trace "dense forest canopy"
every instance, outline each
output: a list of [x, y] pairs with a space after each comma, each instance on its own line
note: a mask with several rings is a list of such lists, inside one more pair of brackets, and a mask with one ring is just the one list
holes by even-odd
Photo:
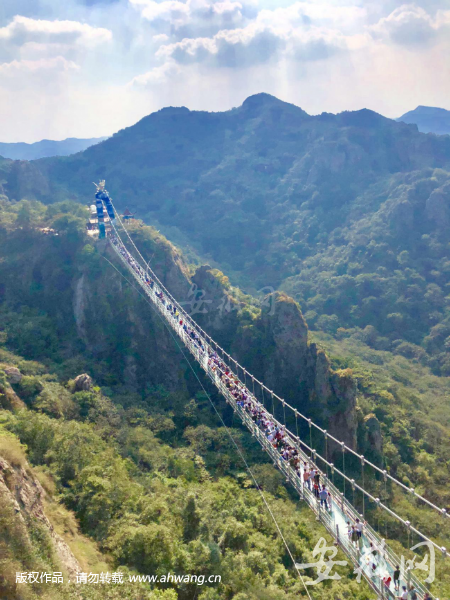
[[[244, 590], [234, 581], [216, 597], [243, 599], [286, 597], [299, 592], [281, 548], [264, 574], [245, 560], [263, 547], [238, 535], [247, 518], [228, 506], [226, 518], [233, 519], [230, 547], [220, 547], [227, 534], [215, 520], [215, 504], [200, 499], [233, 495], [241, 505], [257, 507], [256, 497], [204, 398], [198, 395], [188, 369], [158, 323], [102, 257], [104, 250], [85, 235], [86, 208], [92, 195], [91, 182], [104, 177], [119, 210], [127, 206], [183, 249], [186, 259], [157, 231], [138, 222], [129, 229], [179, 299], [188, 297], [191, 280], [231, 297], [239, 308], [222, 324], [205, 315], [205, 327], [211, 326], [227, 350], [237, 352], [240, 360], [266, 376], [269, 370], [257, 353], [268, 341], [268, 325], [250, 294], [264, 287], [279, 288], [297, 301], [312, 332], [304, 324], [305, 347], [327, 351], [331, 377], [352, 377], [358, 385], [354, 409], [355, 437], [361, 452], [375, 451], [378, 463], [439, 505], [449, 508], [450, 253], [450, 137], [420, 134], [415, 126], [388, 120], [370, 111], [313, 116], [267, 95], [257, 95], [227, 113], [192, 112], [182, 108], [166, 108], [76, 156], [27, 162], [1, 160], [0, 282], [2, 363], [18, 366], [24, 377], [14, 390], [27, 412], [5, 409], [3, 428], [28, 446], [28, 459], [48, 474], [67, 507], [75, 512], [83, 531], [93, 536], [113, 563], [143, 572], [148, 566], [135, 543], [154, 533], [159, 517], [142, 522], [142, 497], [154, 492], [176, 500], [168, 509], [173, 529], [160, 534], [169, 543], [161, 551], [161, 565], [181, 565], [193, 551], [217, 552], [222, 573], [233, 573], [238, 556], [253, 584]], [[240, 438], [293, 531], [302, 531], [292, 543], [301, 545], [315, 536], [315, 527], [306, 535], [308, 515], [298, 514], [286, 489], [240, 430]], [[375, 480], [368, 484], [413, 522], [447, 546], [449, 534], [439, 518]], [[79, 468], [46, 440], [37, 448], [32, 427], [50, 431], [70, 448], [72, 436], [82, 436], [90, 450]], [[114, 466], [109, 480], [98, 482], [102, 489], [116, 488], [127, 513], [111, 507], [107, 523], [94, 516], [106, 514], [99, 491], [99, 508], [94, 506], [93, 478], [106, 466], [107, 456]], [[365, 598], [366, 591], [346, 583], [326, 590], [323, 597]], [[73, 390], [72, 378], [86, 370], [100, 387], [85, 395]], [[183, 513], [202, 514], [205, 524], [186, 537]], [[383, 521], [392, 543], [400, 552], [405, 531]], [[257, 535], [271, 537], [265, 520]], [[212, 265], [199, 270], [186, 262]], [[190, 598], [186, 590], [176, 590], [180, 598]], [[214, 590], [199, 597], [215, 600]], [[316, 412], [320, 403], [302, 406]], [[112, 533], [112, 526], [123, 533], [122, 539]], [[450, 583], [444, 579], [441, 584], [445, 594]]]
[[[170, 570], [203, 572], [198, 558], [201, 547], [204, 564], [216, 565], [226, 585], [202, 592], [205, 598], [259, 599], [263, 591], [267, 598], [293, 597], [299, 590], [282, 547], [276, 541], [253, 487], [227, 437], [176, 350], [166, 342], [148, 307], [126, 286], [85, 233], [86, 209], [69, 201], [45, 206], [36, 202], [3, 202], [0, 232], [2, 289], [2, 346], [0, 357], [2, 373], [2, 435], [13, 433], [27, 449], [28, 458], [47, 487], [54, 491], [79, 520], [81, 530], [100, 545], [97, 561], [106, 561], [109, 567], [141, 572]], [[371, 419], [381, 423], [383, 459], [391, 472], [439, 504], [448, 505], [448, 453], [450, 442], [445, 383], [419, 363], [371, 348], [356, 336], [333, 340], [332, 336], [317, 333], [318, 341], [329, 347], [334, 366], [352, 369], [359, 386], [357, 409], [363, 443], [365, 422]], [[235, 433], [265, 490], [271, 495], [298, 554], [306, 557], [321, 533], [305, 508], [299, 514], [290, 491], [244, 432]], [[448, 538], [439, 517], [408, 502], [389, 486], [385, 500], [442, 543]], [[180, 259], [175, 250], [154, 229], [137, 227], [136, 234], [155, 251], [158, 268], [167, 276]], [[366, 589], [347, 579], [322, 591], [324, 597], [370, 598]], [[393, 522], [381, 522], [399, 553], [407, 543], [404, 530]], [[77, 390], [72, 378], [85, 370], [103, 384], [85, 391]], [[86, 318], [80, 323], [76, 296], [80, 280], [85, 288]], [[247, 330], [257, 324], [258, 313], [252, 306], [238, 316]], [[260, 559], [270, 546], [278, 549], [263, 575], [260, 570]], [[22, 373], [20, 381], [8, 387], [6, 374], [12, 365]], [[79, 538], [84, 555], [93, 553], [90, 539]], [[191, 598], [192, 588], [175, 588], [179, 598]], [[152, 548], [158, 538], [158, 557], [144, 553], [142, 547]], [[136, 598], [154, 599], [144, 590], [136, 589]], [[253, 522], [257, 509], [262, 529], [255, 532]], [[384, 493], [380, 482], [372, 481], [373, 493]], [[232, 424], [231, 415], [225, 411], [226, 424]], [[63, 518], [56, 508], [56, 524]], [[40, 558], [51, 565], [51, 555]], [[8, 553], [11, 562], [20, 558]], [[223, 495], [234, 500], [229, 506]], [[246, 296], [236, 295], [245, 304]]]
[[[54, 528], [63, 536], [84, 571], [164, 576], [168, 573], [221, 576], [221, 584], [198, 586], [194, 583], [162, 584], [152, 590], [148, 584], [60, 586], [28, 585], [26, 599], [147, 600], [223, 600], [292, 600], [305, 592], [272, 519], [223, 426], [176, 349], [165, 349], [164, 332], [152, 321], [150, 309], [102, 257], [103, 250], [85, 236], [85, 208], [67, 201], [47, 207], [35, 202], [10, 203], [3, 198], [0, 226], [1, 267], [0, 388], [0, 477], [10, 495], [25, 485], [27, 478], [44, 487], [44, 507]], [[250, 435], [238, 428], [225, 404], [214, 397], [235, 440], [243, 450], [296, 559], [311, 562], [313, 547], [324, 532], [305, 506], [300, 505], [279, 474], [256, 447]], [[64, 571], [48, 530], [26, 513], [22, 524], [3, 487], [0, 496], [0, 548], [2, 552], [0, 588], [11, 599], [22, 598], [23, 587], [15, 584], [15, 571]], [[338, 596], [367, 600], [372, 596], [364, 583], [358, 584], [349, 566], [341, 570], [342, 581], [329, 581], [321, 591], [321, 597], [332, 600]], [[95, 306], [87, 307], [85, 330], [77, 322], [73, 283], [84, 278], [86, 290], [95, 290]], [[172, 247], [153, 230], [140, 234], [155, 244], [170, 266]], [[98, 386], [87, 376], [73, 378], [84, 369], [104, 385]], [[129, 362], [134, 354], [147, 378]]]
[[373, 347], [417, 359], [430, 366], [436, 375], [450, 375], [448, 348], [450, 332], [448, 305], [450, 262], [448, 231], [450, 224], [450, 137], [419, 133], [416, 126], [390, 120], [369, 110], [310, 116], [299, 108], [263, 93], [248, 98], [241, 107], [222, 113], [193, 112], [185, 108], [167, 108], [151, 115], [100, 144], [72, 157], [5, 164], [4, 188], [11, 199], [37, 198], [49, 203], [67, 196], [87, 203], [91, 194], [91, 181], [103, 176], [119, 208], [130, 206], [147, 222], [159, 227], [171, 240], [180, 245], [191, 259], [206, 260], [226, 273], [234, 283], [253, 292], [268, 285], [285, 290], [299, 302], [311, 326], [333, 334], [344, 328], [349, 336], [359, 329]]

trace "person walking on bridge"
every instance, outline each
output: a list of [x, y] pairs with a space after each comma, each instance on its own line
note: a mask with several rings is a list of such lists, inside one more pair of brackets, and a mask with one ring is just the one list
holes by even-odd
[[314, 480], [317, 485], [320, 485], [320, 473], [318, 469], [317, 468], [314, 472]]
[[311, 474], [309, 469], [310, 468], [306, 467], [305, 468], [303, 475], [304, 482], [308, 488], [310, 491], [311, 489], [311, 483], [310, 478]]
[[412, 584], [410, 587], [409, 593], [410, 595], [410, 600], [419, 600], [417, 593], [417, 592]]
[[353, 528], [350, 522], [351, 521], [347, 521], [347, 534], [350, 541], [352, 540], [352, 532]]
[[352, 543], [356, 546], [358, 545], [358, 539], [359, 541], [358, 533], [354, 525], [352, 525], [351, 534], [351, 539]]
[[391, 583], [392, 580], [390, 575], [388, 574], [390, 573], [386, 573], [382, 580], [385, 587], [390, 591], [390, 587]]
[[319, 493], [320, 503], [320, 507], [324, 506], [327, 511], [329, 510], [328, 501], [328, 492], [325, 486], [323, 484], [322, 488]]
[[399, 600], [408, 600], [408, 592], [406, 586], [402, 586], [402, 590], [403, 590], [401, 595], [397, 597], [398, 599]]
[[395, 592], [396, 590], [397, 592], [400, 588], [400, 567], [397, 565], [393, 575]]
[[314, 494], [318, 501], [320, 498], [320, 491], [319, 484], [314, 479], [313, 488], [313, 492]]
[[359, 518], [356, 519], [355, 528], [357, 532], [358, 538], [359, 539], [362, 537], [363, 525], [359, 519]]

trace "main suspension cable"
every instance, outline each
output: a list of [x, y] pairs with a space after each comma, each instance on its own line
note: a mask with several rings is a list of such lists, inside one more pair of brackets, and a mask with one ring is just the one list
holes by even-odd
[[280, 537], [283, 543], [309, 599], [312, 599], [303, 577], [280, 527], [274, 514], [266, 498], [264, 493], [256, 479], [243, 453], [232, 434], [229, 428], [225, 423], [221, 415], [217, 409], [209, 394], [206, 390], [191, 363], [177, 339], [163, 318], [156, 309], [151, 301], [120, 272], [104, 255], [103, 257], [144, 299], [155, 311], [157, 315], [164, 325], [196, 378], [203, 391], [206, 395], [213, 409], [220, 421], [232, 443], [236, 449], [243, 463], [262, 499], [264, 504], [274, 523]]
[[[364, 462], [384, 475], [384, 479], [388, 478], [436, 510], [445, 517], [450, 516], [445, 509], [441, 509], [436, 506], [416, 492], [413, 488], [409, 488], [390, 475], [386, 470], [382, 470], [368, 460]], [[178, 308], [192, 327], [202, 332], [206, 338], [218, 348], [226, 355], [229, 356], [186, 312], [179, 305], [153, 272], [152, 275], [171, 300]], [[293, 411], [296, 416], [298, 415], [308, 422], [310, 430], [310, 438], [312, 434], [311, 427], [313, 426], [324, 434], [326, 431], [314, 423], [311, 419], [306, 417], [275, 394], [262, 383], [252, 376], [252, 380], [256, 381], [261, 387], [266, 389], [272, 395], [273, 415], [275, 410], [274, 402], [274, 398], [280, 401], [283, 407], [283, 413], [286, 406]], [[345, 481], [348, 479], [345, 475], [345, 459], [344, 455], [346, 450], [361, 459], [362, 457], [351, 448], [328, 433], [329, 438], [341, 445], [343, 453], [344, 479], [344, 495], [345, 493]], [[118, 220], [128, 237], [131, 243], [136, 250], [144, 264], [147, 264], [118, 215], [117, 216]], [[247, 371], [241, 366], [246, 381]], [[120, 237], [113, 223], [112, 225], [120, 240]], [[315, 452], [311, 447], [311, 459]], [[400, 521], [405, 522], [401, 517], [395, 515]], [[437, 548], [439, 547], [433, 543]]]
[[[325, 460], [319, 453], [319, 458], [324, 461], [327, 466], [330, 466], [332, 474], [334, 478], [334, 470], [344, 478], [344, 487], [346, 479], [352, 483], [352, 490], [355, 487], [370, 498], [370, 499], [376, 503], [377, 508], [381, 508], [385, 510], [397, 519], [408, 527], [410, 531], [412, 531], [416, 533], [424, 539], [432, 544], [436, 548], [441, 551], [443, 558], [448, 555], [445, 548], [439, 548], [433, 541], [429, 539], [416, 529], [412, 527], [408, 521], [405, 521], [390, 509], [382, 503], [380, 501], [378, 498], [375, 498], [370, 494], [362, 487], [355, 483], [355, 482], [345, 475], [345, 471], [343, 473], [332, 464], [328, 462], [328, 456]], [[188, 323], [194, 323], [193, 329], [200, 329], [196, 323], [192, 321], [191, 317], [187, 315], [183, 309], [181, 309], [176, 301], [174, 301], [172, 297], [162, 285], [156, 275], [152, 274], [152, 277], [157, 281], [160, 288], [165, 290], [167, 294], [167, 298], [172, 300], [174, 304], [174, 308], [177, 307], [179, 308], [182, 315], [186, 315], [186, 319]], [[294, 443], [295, 447], [297, 443], [302, 445], [306, 448], [310, 450], [312, 456], [316, 457], [317, 451], [311, 447], [312, 448], [308, 448], [307, 444], [304, 443], [298, 436], [294, 436], [288, 429], [285, 429], [286, 433]], [[124, 258], [113, 243], [114, 250], [115, 249], [119, 256], [123, 261], [128, 269], [132, 268], [131, 267], [131, 263], [128, 259], [128, 265]], [[212, 339], [209, 335], [205, 334], [205, 337], [210, 340], [212, 345], [218, 347], [216, 343]], [[141, 286], [143, 286], [143, 283], [136, 274], [133, 273], [134, 277], [138, 280]], [[346, 446], [342, 441], [341, 444], [344, 455], [345, 453]], [[123, 243], [116, 229], [114, 228], [118, 237], [123, 247]], [[133, 258], [128, 251], [124, 247], [124, 250], [131, 259]], [[277, 419], [273, 416], [274, 423], [281, 425]], [[222, 353], [226, 355], [231, 360], [231, 356], [222, 350]], [[155, 300], [150, 304], [156, 311], [156, 307], [154, 304]], [[386, 471], [384, 471], [385, 481], [386, 483], [387, 476]], [[238, 379], [232, 372], [231, 375], [238, 381]], [[349, 504], [349, 508], [354, 511], [354, 508]], [[276, 396], [278, 401], [284, 402], [277, 396]], [[274, 396], [272, 392], [270, 392], [272, 396], [272, 403], [273, 401], [273, 396]], [[167, 325], [166, 321], [163, 321], [166, 327]], [[173, 333], [169, 330], [173, 338]], [[228, 373], [229, 368], [230, 367], [226, 367]], [[198, 356], [198, 361], [201, 358]], [[147, 294], [152, 295], [146, 291]], [[243, 369], [245, 374], [247, 372]], [[254, 400], [258, 403], [257, 399]], [[307, 420], [311, 423], [310, 419]], [[192, 370], [192, 365], [190, 365], [190, 366]], [[345, 467], [343, 462], [344, 470]], [[294, 408], [296, 414], [297, 412]], [[146, 300], [148, 302], [147, 297]], [[204, 341], [203, 339], [203, 343], [205, 343]], [[210, 398], [210, 402], [212, 402], [211, 400]], [[364, 457], [360, 457], [361, 459]], [[135, 270], [133, 266], [134, 271]], [[164, 305], [164, 300], [163, 303]], [[206, 394], [206, 389], [205, 392]], [[325, 430], [320, 430], [323, 431]], [[331, 438], [334, 439], [336, 438]], [[176, 338], [175, 339], [176, 342]], [[242, 382], [241, 383], [242, 386]]]

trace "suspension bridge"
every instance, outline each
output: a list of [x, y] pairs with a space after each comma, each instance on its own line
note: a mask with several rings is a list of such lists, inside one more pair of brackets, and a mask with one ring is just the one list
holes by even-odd
[[[364, 484], [365, 469], [371, 469], [380, 480], [397, 486], [429, 510], [437, 512], [446, 523], [450, 517], [445, 509], [439, 507], [382, 469], [330, 434], [281, 398], [254, 377], [210, 337], [190, 316], [169, 292], [150, 268], [120, 219], [102, 182], [97, 186], [96, 207], [99, 224], [99, 237], [106, 237], [121, 264], [132, 277], [138, 288], [155, 308], [173, 335], [188, 351], [274, 464], [326, 529], [351, 562], [358, 577], [366, 580], [379, 599], [399, 598], [404, 585], [408, 591], [414, 589], [419, 599], [440, 600], [429, 591], [435, 577], [434, 565], [442, 565], [443, 571], [448, 569], [449, 553], [412, 524], [367, 490]], [[365, 502], [386, 513], [391, 519], [399, 522], [410, 535], [416, 535], [420, 542], [410, 550], [418, 549], [417, 562], [399, 557], [366, 519]], [[329, 440], [342, 452], [342, 470], [335, 465], [313, 447], [311, 433], [313, 429], [323, 436], [325, 449]], [[328, 493], [328, 503], [323, 505], [304, 480], [305, 468], [320, 471]], [[292, 449], [298, 459], [296, 467], [284, 457], [261, 423], [269, 421], [277, 431], [282, 431], [284, 447]], [[361, 465], [361, 485], [345, 473], [345, 455], [354, 455]], [[363, 510], [362, 515], [345, 495], [345, 483], [362, 494]], [[349, 528], [363, 522], [362, 534], [355, 543], [349, 533]], [[310, 432], [309, 445], [299, 433], [298, 421], [305, 423]], [[421, 568], [429, 574], [423, 583], [412, 571]], [[291, 411], [295, 432], [286, 425], [286, 411]], [[276, 416], [275, 401], [279, 404], [284, 418], [282, 423]], [[339, 476], [344, 484], [344, 493], [335, 484], [335, 476]], [[394, 572], [401, 567], [397, 590], [394, 586]], [[109, 218], [109, 225], [105, 230], [103, 206]], [[252, 386], [247, 385], [247, 380], [252, 381]]]

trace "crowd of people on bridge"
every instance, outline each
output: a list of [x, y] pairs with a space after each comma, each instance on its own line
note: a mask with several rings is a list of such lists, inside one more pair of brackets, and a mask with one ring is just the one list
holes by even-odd
[[241, 381], [235, 376], [231, 370], [219, 357], [216, 352], [211, 349], [208, 364], [212, 371], [217, 373], [221, 382], [233, 397], [237, 405], [245, 410], [260, 430], [264, 431], [269, 442], [279, 453], [282, 459], [293, 467], [305, 487], [314, 494], [321, 506], [327, 510], [331, 510], [331, 495], [326, 486], [321, 480], [322, 475], [316, 466], [309, 466], [307, 462], [301, 459], [299, 451], [286, 431], [251, 393]]
[[[166, 298], [163, 291], [157, 288], [154, 280], [150, 277], [148, 275], [137, 261], [130, 254], [114, 234], [110, 234], [109, 238], [111, 242], [117, 249], [124, 259], [138, 276], [154, 293], [163, 306], [165, 306], [169, 314], [175, 319], [179, 319], [180, 314], [175, 304], [170, 301], [170, 298]], [[198, 347], [201, 352], [205, 352], [205, 346], [204, 342], [197, 332], [181, 319], [180, 318], [179, 323], [185, 333]]]
[[281, 458], [292, 466], [303, 483], [304, 487], [314, 494], [321, 506], [327, 510], [331, 510], [331, 495], [322, 479], [323, 475], [315, 465], [308, 465], [307, 461], [302, 461], [299, 452], [286, 431], [238, 379], [231, 370], [206, 343], [196, 330], [180, 317], [180, 313], [174, 303], [158, 287], [155, 282], [144, 270], [139, 263], [135, 260], [114, 235], [110, 235], [110, 240], [122, 256], [138, 276], [154, 293], [156, 297], [178, 323], [189, 340], [195, 344], [200, 352], [204, 353], [208, 348], [208, 366], [213, 373], [217, 373], [222, 383], [228, 390], [235, 400], [237, 405], [245, 410], [260, 429], [264, 431], [271, 445], [280, 452]]
[[[347, 519], [347, 534], [350, 542], [356, 547], [360, 547], [364, 524], [358, 517], [354, 519], [346, 511], [341, 497], [333, 497], [325, 485], [324, 476], [314, 463], [303, 459], [292, 437], [287, 431], [237, 377], [230, 368], [206, 342], [198, 332], [178, 309], [174, 302], [143, 269], [139, 263], [133, 258], [116, 236], [110, 235], [109, 239], [142, 282], [151, 289], [154, 295], [172, 318], [177, 326], [178, 332], [188, 344], [193, 344], [202, 358], [207, 359], [207, 367], [213, 376], [218, 378], [224, 389], [225, 395], [230, 394], [234, 400], [237, 407], [247, 413], [260, 430], [264, 433], [267, 439], [283, 460], [293, 468], [301, 482], [304, 493], [313, 493], [320, 508], [329, 511], [333, 511], [333, 503], [340, 506]], [[398, 566], [393, 573], [393, 579], [387, 572], [382, 580], [387, 596], [401, 600], [420, 600], [413, 586], [408, 590], [406, 586], [400, 586], [400, 572]], [[378, 549], [370, 543], [371, 548], [369, 564], [374, 576], [376, 571]], [[427, 593], [422, 600], [432, 600]]]

